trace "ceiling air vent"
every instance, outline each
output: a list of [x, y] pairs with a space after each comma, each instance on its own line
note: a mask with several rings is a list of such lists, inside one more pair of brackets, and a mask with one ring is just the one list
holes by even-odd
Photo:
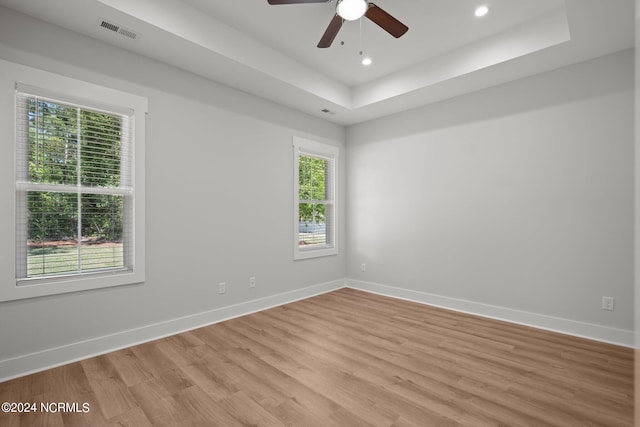
[[121, 35], [130, 39], [135, 40], [139, 38], [140, 34], [128, 29], [124, 28], [121, 26], [112, 22], [108, 21], [104, 19], [99, 19], [98, 22], [99, 26], [105, 29]]
[[100, 26], [106, 29], [110, 30], [114, 32], [118, 32], [119, 28], [120, 27], [116, 25], [104, 20], [101, 20]]
[[121, 29], [117, 32], [120, 34], [126, 37], [128, 37], [132, 39], [136, 39], [138, 36], [138, 34], [132, 31], [124, 29], [125, 28], [119, 28]]

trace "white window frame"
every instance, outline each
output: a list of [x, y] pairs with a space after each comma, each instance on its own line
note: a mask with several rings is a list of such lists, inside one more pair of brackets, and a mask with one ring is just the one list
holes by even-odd
[[[293, 241], [294, 253], [294, 260], [299, 260], [320, 257], [335, 255], [339, 253], [338, 249], [339, 223], [338, 191], [339, 147], [334, 146], [303, 138], [297, 136], [293, 138], [294, 158], [294, 178], [293, 205], [294, 209], [293, 220], [293, 225], [294, 237]], [[327, 185], [331, 186], [329, 193], [332, 197], [325, 206], [332, 208], [331, 217], [332, 224], [326, 228], [327, 238], [327, 244], [320, 246], [314, 246], [307, 248], [301, 248], [299, 243], [299, 160], [301, 155], [307, 155], [331, 160], [332, 167], [329, 171], [330, 174]]]
[[145, 282], [145, 276], [145, 183], [144, 179], [145, 139], [145, 122], [148, 105], [147, 99], [136, 95], [9, 62], [0, 60], [0, 69], [7, 74], [0, 79], [0, 97], [5, 97], [9, 92], [7, 85], [12, 85], [14, 118], [11, 128], [13, 132], [13, 161], [15, 182], [14, 187], [14, 224], [17, 224], [19, 212], [19, 198], [25, 188], [18, 176], [18, 161], [25, 161], [19, 157], [18, 143], [18, 127], [24, 118], [18, 117], [17, 92], [24, 92], [80, 106], [85, 108], [117, 112], [129, 116], [131, 131], [131, 139], [133, 204], [132, 241], [127, 242], [131, 264], [129, 268], [109, 270], [98, 273], [94, 272], [38, 278], [19, 278], [17, 258], [20, 250], [25, 243], [14, 239], [13, 270], [13, 281], [4, 281], [4, 274], [0, 283], [0, 301], [6, 301]]

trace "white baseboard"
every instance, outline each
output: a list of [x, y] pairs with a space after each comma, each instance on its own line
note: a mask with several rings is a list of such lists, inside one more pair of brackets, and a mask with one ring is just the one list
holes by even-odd
[[627, 347], [634, 347], [634, 332], [630, 330], [620, 329], [528, 312], [490, 305], [417, 291], [364, 281], [347, 279], [348, 287], [358, 290], [364, 291], [439, 307], [456, 311], [533, 327], [540, 329], [547, 330]]
[[0, 382], [59, 366], [135, 345], [172, 335], [241, 316], [336, 290], [345, 287], [345, 279], [340, 279], [266, 297], [165, 321], [142, 327], [116, 333], [16, 357], [0, 361]]

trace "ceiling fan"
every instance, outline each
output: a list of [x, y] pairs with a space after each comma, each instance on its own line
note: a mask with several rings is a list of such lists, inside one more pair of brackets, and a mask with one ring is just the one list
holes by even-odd
[[[397, 39], [408, 31], [408, 27], [386, 12], [378, 6], [366, 0], [337, 0], [336, 12], [329, 24], [317, 46], [319, 48], [328, 48], [334, 40], [342, 26], [345, 20], [356, 20], [365, 16]], [[304, 4], [307, 3], [326, 3], [334, 0], [267, 0], [270, 5]]]

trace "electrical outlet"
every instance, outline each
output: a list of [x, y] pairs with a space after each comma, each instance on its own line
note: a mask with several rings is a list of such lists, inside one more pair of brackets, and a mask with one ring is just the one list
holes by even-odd
[[226, 284], [225, 282], [221, 282], [218, 284], [219, 288], [219, 294], [223, 294], [226, 293]]
[[361, 272], [365, 272], [366, 270], [366, 265], [367, 264], [363, 263], [361, 265]]
[[615, 301], [613, 297], [607, 297], [603, 296], [602, 299], [602, 308], [603, 310], [614, 311], [614, 305]]
[[251, 288], [255, 288], [256, 284], [256, 278], [254, 277], [250, 277], [249, 280], [249, 285]]

